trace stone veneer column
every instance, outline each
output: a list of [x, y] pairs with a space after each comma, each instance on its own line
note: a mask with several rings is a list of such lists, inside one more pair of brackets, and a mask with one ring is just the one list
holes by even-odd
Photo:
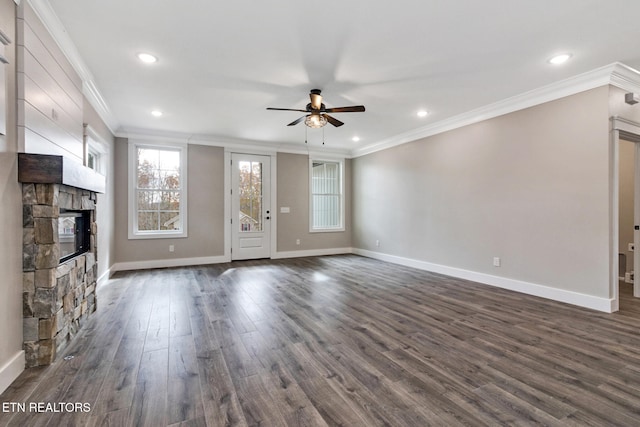
[[[50, 364], [82, 326], [88, 316], [96, 310], [95, 292], [97, 273], [96, 254], [95, 193], [58, 184], [25, 184], [23, 186], [23, 321], [24, 347], [27, 367]], [[59, 263], [58, 222], [61, 209], [91, 211], [91, 241], [89, 251], [62, 264]]]

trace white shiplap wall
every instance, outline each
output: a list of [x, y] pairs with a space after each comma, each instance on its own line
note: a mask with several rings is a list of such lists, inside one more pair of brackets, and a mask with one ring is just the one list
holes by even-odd
[[27, 1], [22, 2], [18, 9], [17, 30], [17, 48], [18, 58], [17, 62], [18, 108], [18, 141], [20, 150], [29, 153], [62, 155], [79, 162], [83, 160], [83, 109], [82, 81]]

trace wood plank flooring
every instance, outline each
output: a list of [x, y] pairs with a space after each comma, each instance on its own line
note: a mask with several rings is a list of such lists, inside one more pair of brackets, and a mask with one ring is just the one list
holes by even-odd
[[[0, 425], [25, 426], [490, 426], [502, 425], [595, 426], [640, 426], [640, 301], [631, 297], [631, 286], [621, 284], [621, 311], [606, 314], [361, 257], [348, 255], [273, 261], [258, 261], [120, 273], [98, 290], [98, 311], [66, 351], [52, 366], [27, 370], [0, 397], [0, 402], [27, 403], [26, 412], [0, 413]], [[29, 412], [28, 405], [32, 403], [82, 402], [90, 404], [90, 412]]]

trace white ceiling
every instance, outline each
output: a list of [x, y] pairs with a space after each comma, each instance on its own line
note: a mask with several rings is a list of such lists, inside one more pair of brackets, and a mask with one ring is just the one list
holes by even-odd
[[[114, 116], [118, 133], [138, 130], [220, 138], [236, 138], [259, 142], [304, 144], [305, 125], [285, 126], [302, 113], [267, 111], [265, 107], [304, 108], [309, 101], [309, 89], [321, 88], [327, 107], [364, 104], [367, 112], [333, 114], [346, 124], [340, 128], [325, 126], [326, 148], [355, 150], [454, 116], [618, 61], [640, 70], [640, 1], [634, 0], [424, 0], [368, 0], [326, 0], [318, 3], [295, 0], [248, 1], [162, 0], [56, 0], [49, 2], [93, 77], [96, 86]], [[572, 60], [561, 66], [553, 66], [546, 61], [559, 52], [572, 52]], [[150, 52], [160, 59], [155, 65], [144, 65], [135, 57], [138, 52]], [[323, 131], [308, 129], [309, 144], [319, 145]], [[149, 112], [159, 108], [165, 115], [156, 119]], [[417, 118], [419, 108], [431, 112], [426, 118]]]

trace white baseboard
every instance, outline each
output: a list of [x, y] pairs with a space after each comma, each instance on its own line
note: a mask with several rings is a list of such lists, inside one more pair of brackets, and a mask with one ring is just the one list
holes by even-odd
[[139, 270], [170, 267], [177, 267], [212, 264], [222, 263], [231, 261], [229, 257], [225, 256], [211, 256], [207, 257], [181, 258], [171, 259], [140, 261], [115, 263], [111, 268], [112, 273], [119, 271]]
[[617, 300], [593, 296], [533, 283], [486, 274], [422, 261], [362, 249], [354, 248], [353, 253], [359, 255], [432, 272], [443, 274], [454, 277], [473, 281], [484, 284], [511, 290], [574, 305], [609, 313], [617, 311]]
[[20, 374], [24, 371], [25, 367], [25, 354], [23, 350], [20, 350], [15, 356], [4, 365], [0, 369], [0, 393], [3, 393]]
[[309, 250], [291, 251], [275, 252], [277, 253], [270, 258], [275, 259], [296, 258], [303, 257], [324, 256], [331, 255], [348, 254], [353, 253], [353, 248], [348, 248], [339, 248], [319, 249]]
[[[116, 263], [106, 272], [101, 275], [99, 281], [107, 280], [110, 275], [118, 271], [140, 270], [169, 267], [177, 267], [212, 264], [231, 262], [230, 256], [212, 256], [210, 257], [180, 258], [176, 259], [152, 260]], [[353, 248], [331, 248], [327, 249], [307, 250], [300, 251], [278, 252], [270, 258], [275, 259], [317, 256], [344, 254], [352, 253]]]
[[112, 273], [112, 268], [108, 268], [103, 274], [98, 277], [97, 282], [97, 286], [101, 286], [106, 281], [109, 279]]

